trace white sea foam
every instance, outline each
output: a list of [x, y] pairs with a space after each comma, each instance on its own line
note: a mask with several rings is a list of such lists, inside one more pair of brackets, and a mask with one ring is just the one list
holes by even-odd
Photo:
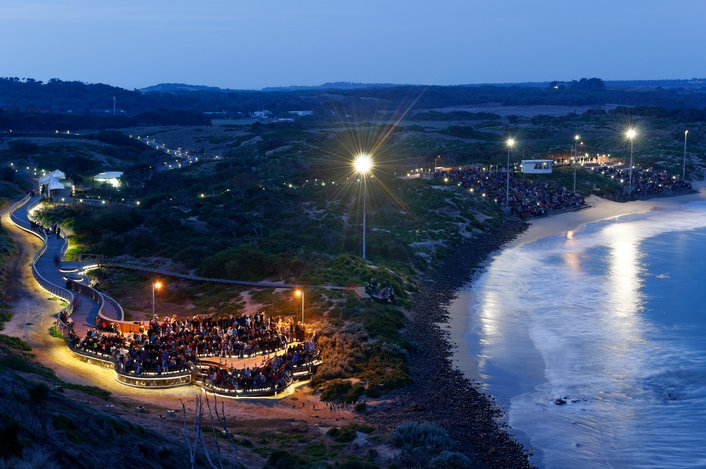
[[[672, 276], [648, 271], [648, 254], [643, 247], [648, 240], [666, 234], [706, 228], [706, 202], [696, 202], [674, 209], [666, 209], [590, 225], [567, 236], [556, 236], [502, 251], [489, 264], [487, 270], [472, 285], [477, 302], [472, 306], [470, 341], [488, 390], [506, 404], [509, 422], [538, 452], [534, 462], [545, 467], [705, 467], [706, 417], [706, 346], [688, 340], [693, 331], [678, 324], [665, 325], [651, 317], [650, 301], [660, 290], [645, 292], [646, 278], [659, 278], [659, 285], [669, 285]], [[706, 267], [692, 262], [688, 268], [701, 268], [701, 275], [706, 274]], [[567, 401], [564, 406], [553, 403], [559, 397]]]

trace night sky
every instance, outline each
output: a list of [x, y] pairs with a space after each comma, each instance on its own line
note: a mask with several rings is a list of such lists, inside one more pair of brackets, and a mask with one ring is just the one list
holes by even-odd
[[564, 80], [595, 76], [608, 80], [706, 77], [706, 0], [631, 0], [549, 1], [535, 0], [395, 1], [267, 0], [258, 1], [218, 0], [55, 0], [3, 0], [0, 6], [0, 76], [29, 77], [45, 81], [51, 78], [107, 83], [132, 89], [169, 81], [241, 89], [258, 89], [268, 86], [315, 85], [333, 81], [380, 83], [436, 84], [493, 83]]

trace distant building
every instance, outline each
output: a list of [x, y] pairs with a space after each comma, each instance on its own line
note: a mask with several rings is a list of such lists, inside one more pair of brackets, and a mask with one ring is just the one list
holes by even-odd
[[521, 164], [522, 168], [522, 172], [528, 174], [552, 174], [553, 165], [554, 161], [550, 159], [534, 159], [532, 160], [522, 160]]
[[124, 172], [114, 171], [104, 172], [98, 174], [93, 177], [94, 181], [98, 183], [106, 183], [116, 188], [119, 188], [121, 183], [120, 180]]
[[295, 115], [299, 117], [302, 117], [314, 115], [312, 110], [296, 110], [294, 111], [288, 111], [289, 114]]
[[71, 182], [66, 179], [65, 173], [59, 170], [55, 170], [39, 179], [38, 188], [39, 193], [47, 198], [66, 197], [70, 196]]
[[271, 116], [272, 112], [268, 110], [261, 110], [259, 111], [254, 111], [252, 114], [253, 117], [258, 118], [267, 118]]

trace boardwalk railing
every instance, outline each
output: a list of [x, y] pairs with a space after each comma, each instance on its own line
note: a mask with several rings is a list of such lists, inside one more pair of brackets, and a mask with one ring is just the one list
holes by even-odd
[[[32, 196], [28, 195], [10, 208], [10, 219], [17, 227], [39, 238], [43, 243], [41, 247], [36, 251], [32, 258], [31, 264], [33, 276], [42, 289], [54, 296], [68, 302], [67, 306], [57, 313], [57, 325], [62, 332], [66, 329], [66, 325], [60, 318], [63, 316], [68, 317], [73, 311], [75, 304], [75, 299], [73, 293], [69, 290], [53, 283], [44, 278], [38, 270], [36, 266], [37, 262], [47, 249], [47, 236], [45, 232], [22, 219], [16, 216], [15, 212], [30, 202]], [[63, 256], [68, 246], [68, 241], [64, 238], [64, 244], [61, 251]], [[38, 199], [33, 206], [40, 202]], [[28, 210], [33, 207], [27, 207]]]

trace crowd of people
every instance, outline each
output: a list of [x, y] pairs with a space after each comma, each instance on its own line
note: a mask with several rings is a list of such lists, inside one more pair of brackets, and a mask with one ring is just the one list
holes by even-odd
[[438, 170], [434, 172], [434, 178], [443, 179], [449, 183], [457, 184], [497, 203], [504, 207], [508, 207], [511, 213], [523, 219], [547, 215], [559, 210], [578, 208], [585, 204], [584, 198], [578, 194], [546, 184], [540, 184], [525, 178], [516, 178], [511, 172], [509, 187], [509, 201], [507, 201], [507, 173], [499, 171], [491, 171], [475, 166], [469, 166], [464, 168], [445, 171]]
[[149, 322], [149, 327], [142, 331], [129, 334], [101, 332], [94, 330], [89, 331], [84, 339], [80, 340], [75, 333], [70, 332], [69, 343], [73, 348], [91, 353], [97, 353], [110, 356], [116, 364], [118, 371], [138, 375], [144, 372], [165, 373], [188, 368], [194, 364], [199, 357], [237, 357], [242, 358], [265, 353], [270, 353], [283, 349], [293, 336], [295, 328], [293, 323], [273, 320], [262, 312], [254, 315], [203, 318], [196, 316], [189, 320], [166, 317], [161, 321], [156, 317]]
[[[632, 194], [638, 197], [642, 197], [659, 194], [689, 190], [692, 188], [691, 183], [675, 176], [671, 175], [667, 172], [649, 168], [643, 169], [638, 166], [634, 166], [632, 173]], [[629, 166], [623, 165], [602, 164], [593, 168], [594, 171], [605, 176], [620, 182], [625, 188], [629, 188], [630, 182], [630, 170]]]
[[313, 362], [319, 355], [314, 339], [309, 341], [289, 347], [285, 353], [272, 358], [259, 367], [248, 367], [240, 369], [219, 367], [214, 365], [209, 367], [204, 384], [210, 387], [215, 387], [231, 391], [240, 390], [245, 391], [263, 389], [281, 389], [291, 382], [293, 372], [296, 367]]
[[60, 238], [61, 236], [61, 229], [58, 224], [55, 223], [50, 226], [52, 227], [46, 227], [39, 223], [35, 221], [30, 219], [30, 223], [32, 230], [36, 231], [40, 231], [44, 232], [48, 236], [49, 234], [53, 234]]

